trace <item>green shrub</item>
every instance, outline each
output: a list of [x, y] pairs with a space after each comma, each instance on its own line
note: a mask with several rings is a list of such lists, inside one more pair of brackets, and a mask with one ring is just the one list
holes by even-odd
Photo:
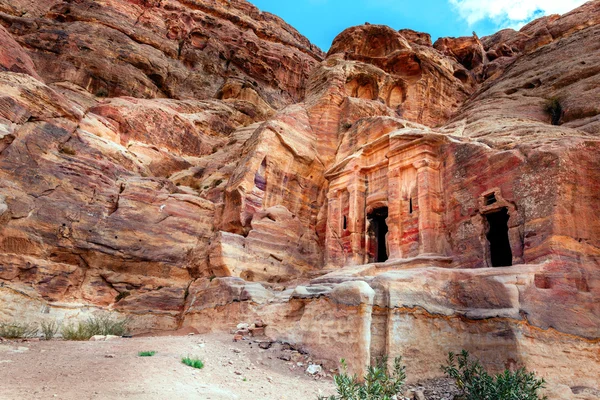
[[10, 323], [0, 322], [0, 337], [9, 339], [18, 338], [28, 338], [35, 337], [38, 332], [38, 328], [37, 324], [33, 323], [21, 323], [14, 321]]
[[94, 316], [89, 318], [85, 321], [74, 324], [70, 324], [63, 327], [61, 331], [63, 338], [67, 340], [88, 340], [95, 335], [109, 335], [122, 336], [128, 334], [128, 325], [130, 321], [126, 318], [122, 319], [114, 318], [106, 313], [102, 315]]
[[131, 295], [132, 294], [128, 291], [123, 291], [118, 293], [115, 298], [115, 302], [119, 302], [120, 300], [125, 298]]
[[363, 383], [359, 382], [356, 375], [351, 377], [347, 373], [347, 367], [344, 359], [341, 360], [342, 366], [342, 373], [334, 377], [334, 381], [336, 385], [338, 394], [327, 398], [319, 396], [318, 400], [390, 400], [401, 391], [406, 378], [405, 369], [401, 362], [401, 357], [395, 357], [392, 370], [388, 369], [387, 357], [383, 357], [377, 361], [375, 366], [369, 366]]
[[109, 94], [108, 89], [103, 87], [99, 87], [94, 94], [98, 97], [107, 97]]
[[563, 114], [563, 110], [562, 105], [559, 98], [555, 97], [546, 100], [544, 106], [544, 110], [551, 118], [551, 125], [559, 125], [561, 119]]
[[86, 322], [92, 334], [91, 336], [98, 335], [111, 335], [122, 336], [128, 334], [129, 332], [128, 326], [130, 322], [129, 318], [117, 319], [108, 314], [102, 314], [89, 318]]
[[467, 351], [463, 350], [460, 354], [449, 353], [447, 366], [442, 366], [442, 369], [447, 376], [455, 380], [458, 387], [462, 392], [461, 399], [468, 400], [486, 400], [490, 399], [507, 400], [533, 400], [546, 399], [546, 397], [539, 397], [537, 393], [539, 389], [543, 388], [545, 384], [544, 379], [538, 379], [533, 372], [528, 372], [523, 368], [514, 371], [506, 370], [502, 373], [494, 376], [489, 375], [477, 359], [472, 359]]
[[61, 332], [63, 339], [68, 340], [80, 341], [83, 340], [89, 340], [93, 336], [90, 332], [89, 328], [85, 322], [81, 322], [76, 324], [70, 323], [72, 324], [65, 325], [61, 328]]
[[59, 325], [58, 323], [54, 321], [48, 322], [43, 321], [42, 323], [41, 321], [41, 329], [43, 334], [43, 338], [46, 340], [50, 340], [55, 336], [59, 329]]
[[194, 368], [201, 369], [204, 367], [204, 363], [200, 359], [194, 358], [192, 358], [188, 356], [189, 357], [183, 357], [181, 361], [184, 364]]
[[138, 356], [143, 357], [151, 357], [155, 355], [156, 353], [156, 351], [140, 351], [139, 353], [138, 351]]

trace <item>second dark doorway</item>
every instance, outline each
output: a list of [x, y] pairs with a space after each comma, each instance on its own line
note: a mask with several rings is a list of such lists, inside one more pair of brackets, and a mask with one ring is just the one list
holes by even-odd
[[388, 259], [386, 237], [388, 230], [386, 219], [388, 216], [388, 207], [382, 207], [374, 210], [367, 215], [369, 222], [369, 236], [375, 240], [374, 246], [370, 247], [374, 250], [373, 258], [375, 262], [383, 262]]
[[512, 266], [512, 254], [508, 234], [508, 224], [509, 216], [507, 208], [503, 208], [498, 211], [490, 213], [485, 215], [489, 226], [489, 229], [486, 236], [489, 243], [490, 255], [490, 260], [493, 267]]

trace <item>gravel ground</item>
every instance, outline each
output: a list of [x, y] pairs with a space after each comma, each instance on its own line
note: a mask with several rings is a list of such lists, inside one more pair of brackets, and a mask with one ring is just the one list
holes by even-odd
[[[247, 341], [233, 342], [230, 334], [208, 335], [122, 338], [106, 341], [71, 342], [58, 340], [47, 341], [5, 341], [0, 344], [0, 400], [49, 399], [79, 400], [88, 399], [264, 399], [315, 400], [318, 394], [330, 394], [336, 392], [332, 380], [325, 375], [316, 379], [305, 373], [307, 357], [277, 345], [265, 350]], [[196, 356], [205, 362], [204, 369], [194, 369], [181, 363], [181, 358], [188, 355]], [[151, 350], [158, 352], [152, 357], [138, 357], [137, 352]], [[285, 354], [290, 355], [290, 362], [277, 358]]]
[[[309, 375], [306, 370], [311, 361], [309, 354], [302, 354], [284, 344], [244, 340], [233, 343], [232, 335], [222, 334], [204, 335], [154, 336], [78, 342], [57, 340], [46, 341], [32, 340], [0, 341], [0, 400], [54, 399], [69, 400], [130, 399], [159, 400], [170, 399], [233, 400], [238, 399], [259, 400], [316, 400], [318, 395], [330, 395], [336, 392], [332, 379], [333, 371], [323, 371], [315, 375]], [[451, 380], [441, 378], [407, 386], [404, 392], [408, 399], [451, 400], [458, 391]], [[204, 369], [195, 369], [180, 363], [183, 356], [197, 357], [205, 363]], [[138, 357], [138, 351], [157, 351], [153, 357]]]

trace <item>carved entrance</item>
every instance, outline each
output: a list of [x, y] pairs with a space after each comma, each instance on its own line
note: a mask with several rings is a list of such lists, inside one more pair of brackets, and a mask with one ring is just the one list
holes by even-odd
[[388, 258], [388, 248], [387, 239], [388, 227], [386, 221], [388, 214], [388, 207], [380, 207], [367, 214], [368, 226], [367, 232], [369, 245], [368, 254], [369, 262], [385, 262]]
[[512, 253], [508, 233], [508, 222], [509, 218], [508, 209], [505, 207], [493, 212], [489, 213], [485, 215], [489, 226], [488, 232], [485, 234], [489, 244], [489, 251], [491, 264], [493, 267], [512, 266]]

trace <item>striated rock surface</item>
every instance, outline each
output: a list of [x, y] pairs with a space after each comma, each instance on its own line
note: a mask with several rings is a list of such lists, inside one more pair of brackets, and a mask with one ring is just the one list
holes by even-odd
[[46, 83], [72, 82], [100, 97], [130, 96], [145, 98], [165, 97], [183, 99], [212, 99], [219, 93], [227, 98], [237, 95], [221, 88], [240, 82], [264, 101], [277, 108], [302, 99], [309, 70], [323, 58], [322, 52], [291, 27], [274, 15], [261, 12], [245, 0], [237, 1], [94, 1], [50, 1], [35, 6], [28, 1], [0, 1], [0, 21], [18, 43], [26, 48]]
[[282, 20], [243, 1], [0, 1], [0, 320], [77, 320], [103, 308], [130, 316], [135, 332], [188, 327], [201, 331], [228, 331], [241, 322], [263, 319], [267, 336], [312, 352], [314, 361], [334, 368], [342, 356], [359, 375], [375, 356], [403, 354], [411, 379], [436, 377], [446, 353], [466, 348], [495, 370], [525, 366], [548, 378], [550, 398], [577, 398], [598, 391], [600, 323], [600, 127], [600, 2], [590, 2], [565, 15], [540, 18], [517, 32], [509, 29], [488, 37], [441, 38], [432, 44], [429, 34], [366, 24], [339, 33], [326, 56]]

